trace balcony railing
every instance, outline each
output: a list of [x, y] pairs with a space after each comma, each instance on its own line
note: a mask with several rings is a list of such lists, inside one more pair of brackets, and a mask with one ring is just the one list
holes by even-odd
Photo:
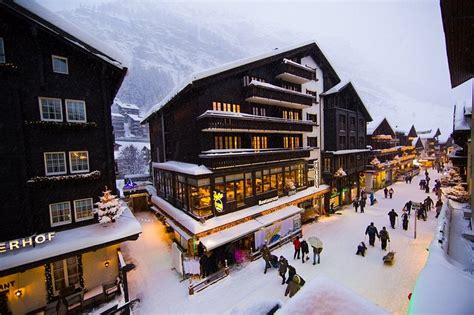
[[225, 168], [247, 165], [271, 163], [275, 162], [308, 158], [310, 155], [311, 148], [298, 148], [292, 149], [272, 148], [270, 149], [262, 149], [258, 150], [254, 149], [244, 149], [222, 150], [211, 150], [202, 152], [199, 156], [203, 161], [204, 165], [212, 169]]
[[311, 132], [316, 124], [311, 121], [293, 120], [289, 120], [277, 117], [259, 116], [241, 113], [210, 111], [206, 111], [204, 114], [198, 117], [198, 125], [201, 130], [209, 132], [216, 131], [228, 131], [241, 132], [252, 131], [271, 132], [276, 133], [280, 132], [285, 133], [292, 133]]
[[291, 108], [303, 109], [311, 106], [315, 98], [314, 96], [295, 91], [289, 90], [266, 83], [262, 83], [257, 81], [252, 81], [246, 88], [245, 93], [246, 101], [254, 103], [279, 106]]
[[279, 73], [276, 77], [285, 81], [290, 82], [297, 84], [302, 84], [312, 80], [316, 80], [316, 74], [315, 70], [288, 60], [284, 60], [278, 67], [278, 73]]

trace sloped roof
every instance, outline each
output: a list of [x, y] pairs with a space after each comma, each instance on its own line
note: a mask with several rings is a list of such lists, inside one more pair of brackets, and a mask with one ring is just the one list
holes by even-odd
[[351, 82], [347, 80], [343, 80], [325, 92], [321, 93], [322, 96], [328, 95], [340, 92], [342, 90]]
[[410, 137], [418, 137], [418, 135], [414, 126], [415, 125], [412, 125], [409, 131], [407, 136]]
[[255, 66], [258, 64], [269, 63], [279, 59], [283, 59], [286, 54], [301, 51], [314, 49], [316, 53], [320, 54], [321, 60], [319, 66], [323, 65], [327, 69], [326, 72], [330, 72], [339, 82], [339, 78], [319, 46], [315, 40], [304, 43], [290, 46], [280, 49], [276, 49], [270, 52], [252, 57], [242, 59], [232, 62], [207, 70], [193, 74], [186, 80], [166, 96], [158, 103], [152, 107], [144, 117], [142, 123], [147, 121], [154, 113], [158, 112], [169, 103], [174, 100], [177, 96], [185, 93], [198, 83], [211, 78], [219, 74], [227, 73], [232, 76], [232, 70], [242, 72]]
[[[396, 136], [395, 132], [392, 126], [386, 117], [383, 118], [375, 123], [371, 122], [369, 122], [367, 129], [367, 134], [369, 135], [373, 135], [378, 129], [383, 127], [384, 123], [388, 127], [390, 132], [393, 137], [397, 137]], [[369, 130], [370, 127], [370, 132]]]
[[454, 131], [467, 131], [471, 129], [470, 121], [471, 119], [467, 113], [466, 115], [466, 104], [462, 105], [464, 106], [454, 106], [454, 118], [453, 127]]

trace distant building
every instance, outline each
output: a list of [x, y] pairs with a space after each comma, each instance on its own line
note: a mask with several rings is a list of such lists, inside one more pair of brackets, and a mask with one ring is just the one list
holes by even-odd
[[112, 122], [114, 133], [115, 139], [122, 138], [126, 137], [125, 136], [125, 129], [124, 125], [125, 121], [125, 117], [121, 114], [116, 113], [112, 113]]
[[123, 115], [131, 114], [134, 115], [139, 115], [140, 113], [140, 108], [136, 105], [123, 102], [116, 98], [114, 101], [114, 106], [117, 106], [119, 113]]

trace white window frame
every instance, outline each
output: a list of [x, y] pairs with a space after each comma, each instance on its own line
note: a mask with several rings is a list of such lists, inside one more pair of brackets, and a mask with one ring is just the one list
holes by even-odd
[[[41, 120], [44, 121], [55, 121], [62, 122], [63, 120], [62, 103], [62, 99], [58, 98], [46, 97], [38, 97], [38, 99], [40, 111]], [[43, 117], [42, 102], [42, 100], [59, 100], [60, 104], [60, 118], [56, 119], [52, 119], [46, 118]]]
[[[68, 267], [67, 260], [68, 258], [61, 260], [63, 267], [63, 275], [65, 282], [65, 288], [69, 287], [70, 286], [69, 281]], [[51, 275], [52, 279], [53, 291], [55, 296], [59, 294], [61, 290], [57, 290], [56, 286], [55, 285], [56, 280], [54, 277], [54, 263], [50, 263], [51, 269]], [[76, 259], [76, 263], [78, 272], [78, 283], [73, 285], [77, 289], [80, 285], [80, 276], [81, 278], [79, 267], [79, 261], [77, 260], [77, 256], [72, 256]], [[73, 257], [68, 257], [71, 258]]]
[[[71, 204], [70, 201], [62, 201], [64, 202], [59, 202], [51, 204], [49, 204], [49, 209], [50, 221], [51, 227], [55, 227], [64, 225], [69, 224], [73, 223], [72, 222]], [[59, 204], [65, 204], [66, 202], [69, 206], [69, 220], [67, 221], [65, 221], [53, 223], [53, 219], [52, 210], [51, 206]]]
[[[65, 98], [65, 103], [66, 121], [69, 122], [74, 122], [83, 123], [87, 122], [87, 115], [86, 108], [86, 104], [84, 100], [66, 99]], [[70, 119], [68, 111], [68, 102], [78, 102], [83, 104], [84, 112], [84, 120], [74, 120]]]
[[[78, 199], [73, 201], [74, 207], [74, 213], [75, 221], [78, 222], [92, 219], [93, 218], [94, 218], [93, 210], [94, 208], [93, 198], [84, 198], [82, 199]], [[91, 209], [91, 215], [87, 217], [79, 218], [77, 216], [77, 209], [76, 202], [83, 201], [85, 200], [90, 200], [92, 208]]]
[[2, 37], [0, 37], [1, 46], [0, 47], [1, 48], [0, 51], [0, 64], [4, 64], [6, 63], [6, 59], [4, 45], [4, 41]]
[[[69, 154], [69, 162], [70, 172], [71, 174], [84, 173], [89, 172], [90, 167], [89, 162], [89, 156], [88, 151], [70, 151]], [[72, 154], [75, 153], [83, 153], [85, 152], [87, 156], [87, 170], [85, 170], [73, 171], [72, 166]]]
[[[44, 152], [43, 155], [44, 157], [45, 173], [47, 176], [52, 175], [59, 175], [66, 174], [67, 172], [66, 156], [66, 152]], [[64, 167], [64, 171], [60, 172], [53, 172], [49, 173], [48, 170], [47, 160], [46, 156], [49, 154], [63, 154]]]
[[[51, 56], [52, 60], [52, 70], [54, 73], [65, 74], [69, 74], [68, 58], [56, 55], [53, 55]], [[55, 70], [54, 63], [54, 58], [64, 60], [66, 61], [66, 72], [58, 71]]]

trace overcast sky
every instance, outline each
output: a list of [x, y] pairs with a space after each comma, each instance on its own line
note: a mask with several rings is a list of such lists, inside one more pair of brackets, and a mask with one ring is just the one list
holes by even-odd
[[[452, 113], [453, 105], [470, 99], [470, 86], [466, 84], [454, 90], [451, 90], [439, 1], [407, 1], [260, 1], [256, 3], [247, 1], [180, 1], [184, 13], [192, 5], [204, 13], [191, 17], [206, 22], [218, 16], [224, 16], [231, 24], [233, 16], [247, 19], [267, 31], [274, 29], [284, 41], [295, 43], [325, 37], [344, 42], [358, 57], [347, 55], [347, 62], [362, 63], [373, 70], [385, 82], [389, 82], [401, 92], [416, 98], [421, 101], [444, 107]], [[88, 6], [116, 0], [39, 0], [43, 5], [53, 11], [70, 10], [82, 5]], [[444, 126], [445, 132], [450, 132], [446, 126], [452, 126], [450, 121]], [[160, 1], [151, 1], [149, 5], [160, 5]]]

